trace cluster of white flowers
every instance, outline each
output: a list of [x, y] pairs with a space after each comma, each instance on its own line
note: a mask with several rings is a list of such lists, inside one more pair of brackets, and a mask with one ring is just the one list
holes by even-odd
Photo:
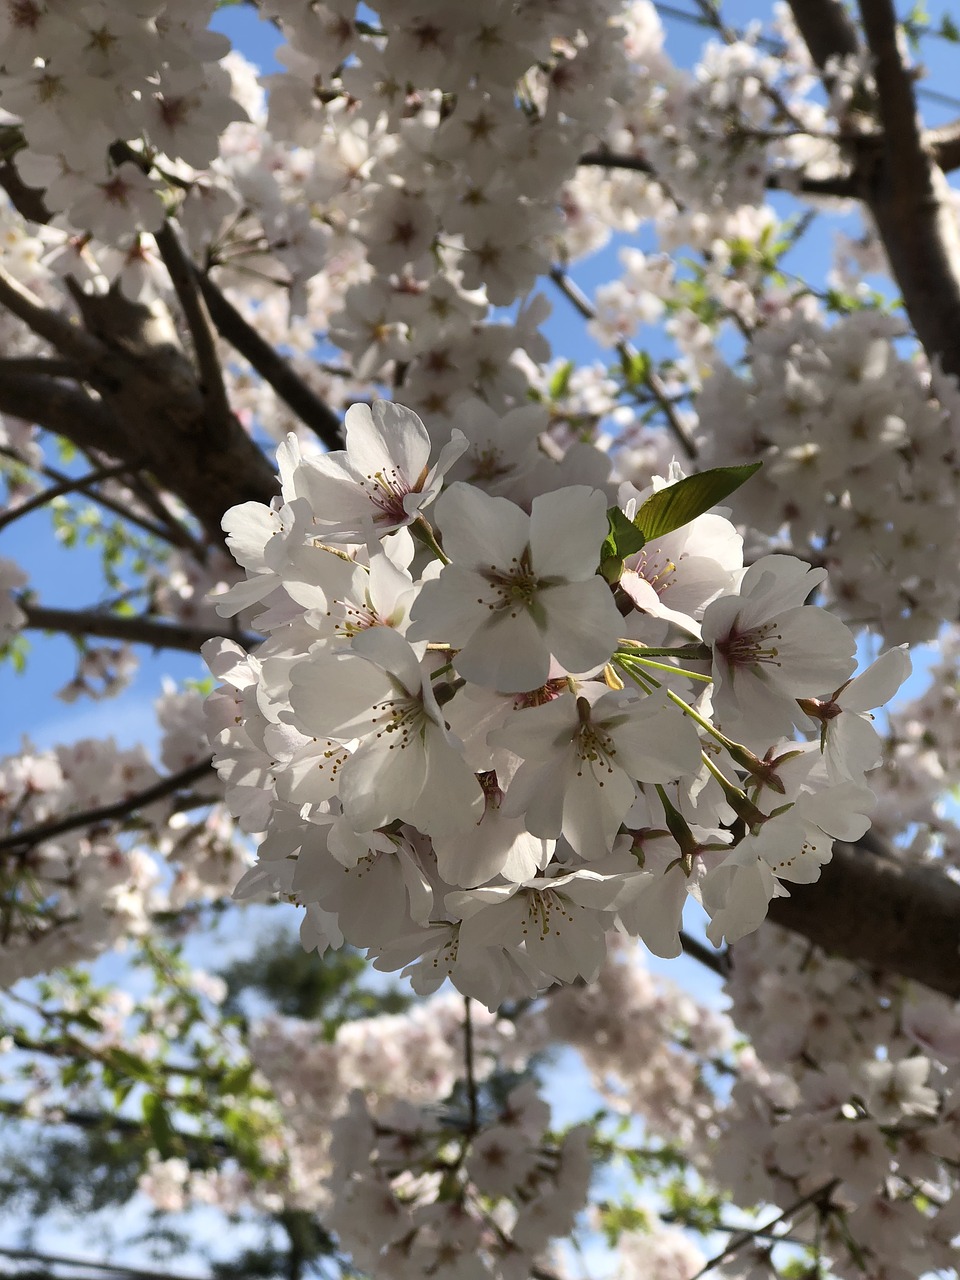
[[[216, 64], [230, 50], [227, 39], [207, 29], [214, 0], [26, 0], [0, 6], [0, 44], [4, 54], [0, 77], [0, 108], [4, 123], [21, 125], [27, 145], [17, 156], [18, 172], [29, 186], [43, 189], [47, 209], [66, 215], [70, 225], [109, 242], [138, 231], [157, 231], [165, 218], [161, 183], [143, 169], [154, 161], [202, 168], [217, 154], [219, 133], [231, 120], [243, 118], [243, 111], [231, 97], [229, 76]], [[118, 141], [134, 141], [138, 148], [128, 154], [111, 150]]]
[[955, 1191], [955, 1158], [960, 1127], [960, 1015], [952, 1001], [906, 983], [866, 975], [847, 962], [831, 959], [781, 930], [767, 928], [739, 946], [728, 986], [737, 1026], [750, 1036], [757, 1058], [751, 1071], [748, 1056], [741, 1059], [741, 1073], [725, 1112], [719, 1114], [724, 1136], [710, 1151], [711, 1174], [742, 1203], [765, 1201], [786, 1207], [827, 1184], [832, 1216], [822, 1217], [822, 1239], [837, 1277], [880, 1275], [902, 1279], [956, 1266], [955, 1240], [960, 1233], [960, 1200]]
[[[237, 891], [278, 888], [308, 908], [305, 942], [322, 948], [345, 940], [368, 949], [380, 969], [409, 971], [419, 991], [432, 991], [446, 978], [490, 1007], [559, 982], [595, 979], [605, 955], [605, 932], [616, 925], [661, 955], [679, 955], [681, 915], [691, 893], [710, 915], [709, 936], [718, 945], [754, 930], [786, 883], [815, 881], [836, 837], [853, 840], [867, 830], [872, 797], [863, 777], [881, 758], [869, 711], [892, 696], [910, 669], [903, 650], [892, 650], [855, 680], [854, 637], [837, 618], [806, 602], [826, 576], [787, 556], [767, 556], [743, 570], [740, 539], [725, 516], [695, 512], [637, 531], [694, 487], [676, 472], [650, 496], [624, 484], [612, 508], [602, 487], [567, 483], [567, 468], [514, 441], [508, 453], [491, 414], [467, 414], [431, 463], [431, 438], [415, 413], [386, 401], [348, 410], [346, 451], [304, 457], [293, 438], [279, 451], [281, 493], [270, 508], [248, 502], [225, 516], [229, 546], [248, 575], [219, 604], [223, 614], [260, 604], [255, 625], [269, 636], [254, 658], [228, 640], [208, 642], [204, 654], [221, 687], [208, 701], [209, 729], [229, 805], [246, 831], [261, 833], [260, 862]], [[451, 479], [464, 464], [470, 479]]]
[[817, 316], [797, 314], [759, 330], [751, 343], [748, 378], [718, 360], [698, 400], [704, 462], [764, 458], [763, 472], [744, 493], [742, 516], [768, 546], [785, 545], [828, 566], [830, 606], [854, 626], [872, 626], [890, 643], [933, 639], [942, 619], [956, 616], [960, 607], [960, 532], [953, 517], [958, 491], [956, 448], [960, 406], [955, 383], [898, 354], [894, 340], [903, 333], [901, 323], [874, 312], [858, 312], [827, 328]]
[[[6, 988], [22, 978], [95, 956], [127, 937], [143, 936], [151, 927], [151, 915], [228, 893], [250, 862], [248, 855], [235, 838], [235, 826], [223, 806], [216, 805], [198, 821], [163, 797], [140, 809], [136, 833], [130, 834], [109, 817], [90, 825], [70, 825], [71, 816], [121, 803], [163, 781], [143, 747], [119, 748], [113, 739], [85, 739], [41, 752], [25, 741], [20, 752], [0, 759], [0, 862], [4, 875], [2, 902], [4, 929], [0, 952], [0, 986]], [[157, 704], [163, 764], [174, 772], [204, 760], [209, 752], [203, 737], [202, 696], [196, 692], [178, 693], [169, 687]], [[216, 794], [217, 783], [212, 774], [201, 789], [201, 796]], [[45, 834], [44, 827], [63, 821], [67, 828]]]

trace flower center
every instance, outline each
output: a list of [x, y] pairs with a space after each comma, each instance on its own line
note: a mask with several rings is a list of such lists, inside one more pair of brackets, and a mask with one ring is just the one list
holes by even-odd
[[750, 630], [742, 632], [734, 626], [726, 637], [716, 642], [716, 648], [731, 667], [752, 667], [762, 664], [782, 666], [779, 660], [779, 650], [774, 642], [782, 640], [782, 636], [776, 629], [776, 622], [770, 621]]
[[386, 735], [396, 735], [388, 744], [389, 751], [397, 748], [403, 750], [409, 745], [411, 738], [418, 736], [426, 717], [421, 699], [405, 695], [378, 703], [373, 705], [374, 723], [380, 725], [375, 735], [378, 739]]
[[374, 523], [390, 523], [403, 522], [408, 518], [404, 505], [404, 497], [414, 491], [398, 470], [394, 469], [388, 472], [382, 471], [366, 477], [364, 484], [366, 493], [377, 512], [374, 518]]
[[483, 601], [491, 611], [509, 611], [511, 617], [517, 617], [520, 611], [531, 609], [535, 603], [541, 584], [533, 570], [530, 560], [529, 548], [526, 548], [521, 557], [513, 557], [508, 568], [504, 569], [492, 565], [484, 575], [495, 593], [494, 600]]

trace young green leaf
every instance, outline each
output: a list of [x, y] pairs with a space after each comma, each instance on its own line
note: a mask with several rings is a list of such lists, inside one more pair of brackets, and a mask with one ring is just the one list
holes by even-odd
[[758, 463], [715, 468], [689, 476], [652, 494], [642, 505], [633, 521], [648, 542], [682, 527], [720, 503], [749, 479], [763, 464]]

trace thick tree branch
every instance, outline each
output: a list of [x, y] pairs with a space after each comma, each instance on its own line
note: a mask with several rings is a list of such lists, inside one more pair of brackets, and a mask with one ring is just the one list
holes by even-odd
[[22, 285], [0, 265], [0, 304], [21, 320], [33, 333], [51, 343], [62, 355], [81, 362], [85, 367], [102, 359], [105, 353], [104, 346], [79, 326], [62, 315], [44, 306], [40, 299]]
[[165, 222], [154, 238], [175, 290], [191, 335], [200, 375], [200, 386], [210, 411], [216, 417], [228, 419], [232, 414], [224, 384], [210, 315], [198, 285], [194, 267], [186, 255], [175, 231], [169, 222]]
[[807, 45], [814, 63], [822, 72], [830, 58], [856, 55], [860, 48], [856, 29], [839, 0], [790, 0], [790, 7], [798, 29]]
[[[152, 786], [116, 802], [80, 812], [65, 815], [17, 832], [0, 837], [0, 852], [11, 850], [23, 855], [40, 843], [71, 831], [126, 817], [158, 801], [185, 789], [192, 782], [213, 776], [211, 759], [206, 759], [164, 778]], [[205, 800], [195, 799], [196, 804], [215, 803], [216, 797]]]
[[[207, 640], [221, 636], [231, 630], [228, 622], [208, 627], [169, 622], [147, 617], [130, 617], [105, 613], [95, 610], [73, 610], [41, 606], [21, 597], [16, 602], [26, 616], [26, 629], [62, 632], [69, 635], [116, 640], [125, 643], [146, 645], [156, 649], [170, 649], [196, 653]], [[260, 637], [247, 634], [231, 634], [231, 638], [248, 650], [260, 643]]]
[[21, 374], [9, 375], [0, 368], [0, 411], [36, 424], [78, 444], [100, 449], [127, 462], [132, 469], [137, 463], [136, 455], [121, 457], [123, 434], [114, 416], [104, 404], [79, 387], [43, 376]]
[[343, 448], [343, 430], [339, 418], [321, 398], [300, 378], [285, 359], [254, 329], [231, 303], [207, 274], [198, 273], [197, 279], [211, 316], [221, 336], [241, 354], [297, 416], [314, 432], [329, 449]]
[[[897, 42], [897, 20], [892, 0], [861, 0], [861, 16], [876, 80], [875, 108], [879, 129], [853, 150], [855, 188], [873, 215], [913, 328], [931, 359], [939, 359], [945, 371], [960, 375], [960, 232], [950, 191], [938, 162], [954, 164], [960, 151], [960, 133], [955, 125], [925, 135], [918, 119], [913, 75], [904, 64]], [[855, 53], [858, 49], [857, 31], [838, 0], [791, 0], [792, 13], [818, 67], [824, 72], [831, 57]]]
[[790, 898], [772, 900], [768, 919], [801, 935], [827, 951], [872, 969], [909, 978], [953, 998], [960, 998], [960, 885], [937, 869], [907, 865], [898, 858], [879, 855], [862, 844], [852, 845], [837, 841], [832, 858], [817, 883], [792, 886]]

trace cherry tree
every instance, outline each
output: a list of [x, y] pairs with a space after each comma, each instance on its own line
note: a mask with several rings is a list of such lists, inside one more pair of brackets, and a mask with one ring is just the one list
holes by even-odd
[[[44, 598], [12, 554], [0, 559], [0, 644], [10, 669], [25, 667], [39, 632], [71, 637], [77, 665], [62, 674], [66, 699], [121, 697], [148, 650], [195, 656], [193, 676], [157, 690], [158, 753], [99, 737], [22, 750], [0, 761], [0, 1108], [14, 1125], [3, 1197], [37, 1193], [82, 1151], [72, 1193], [100, 1160], [115, 1181], [89, 1208], [130, 1205], [154, 1226], [106, 1273], [176, 1277], [200, 1206], [226, 1221], [209, 1253], [220, 1274], [521, 1280], [812, 1277], [887, 1280], [955, 1272], [960, 1228], [960, 833], [957, 822], [960, 572], [960, 208], [947, 176], [960, 165], [960, 125], [925, 119], [947, 96], [924, 78], [923, 49], [960, 40], [950, 16], [897, 15], [890, 0], [790, 0], [733, 27], [712, 0], [680, 13], [647, 0], [496, 0], [472, 8], [449, 0], [261, 0], [252, 6], [281, 70], [267, 73], [230, 48], [211, 0], [0, 0], [0, 467], [6, 484], [0, 529], [49, 509], [58, 540], [94, 549], [102, 580], [85, 609]], [[299, 928], [299, 940], [254, 941], [254, 958], [217, 966], [218, 927], [247, 938], [265, 916]], [[695, 58], [675, 60], [663, 25], [687, 18], [703, 38]], [[74, 1258], [0, 1245], [0, 1256], [56, 1274]], [[166, 1270], [142, 1267], [150, 1234], [167, 1238]], [[572, 1105], [557, 1060], [590, 1083]]]

